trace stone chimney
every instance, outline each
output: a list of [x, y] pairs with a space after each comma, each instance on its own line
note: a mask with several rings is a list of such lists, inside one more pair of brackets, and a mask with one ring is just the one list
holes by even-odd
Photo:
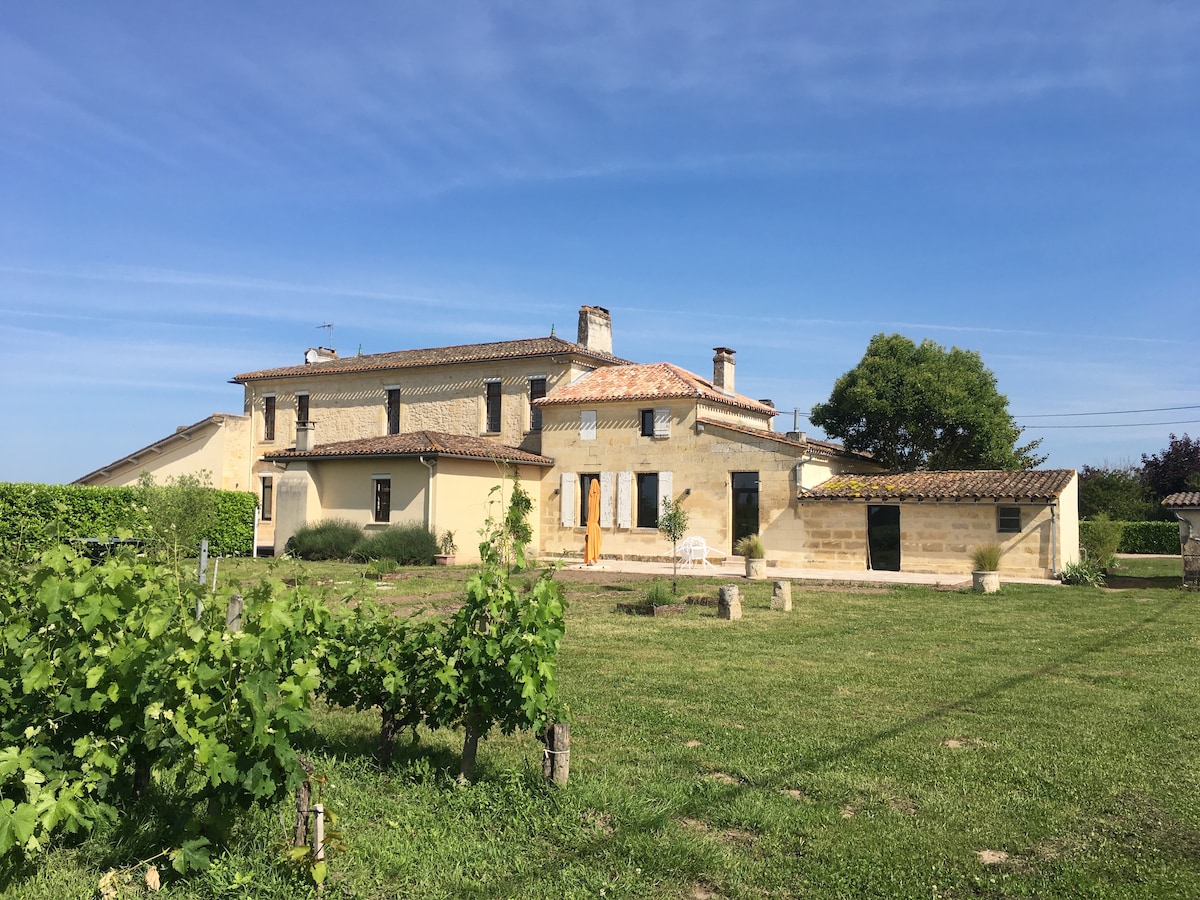
[[321, 362], [331, 361], [339, 358], [336, 350], [326, 347], [318, 347], [314, 348], [308, 348], [305, 354], [305, 364], [311, 364]]
[[734, 386], [735, 382], [734, 371], [735, 362], [734, 358], [735, 350], [723, 347], [715, 347], [713, 384], [716, 388], [726, 394], [731, 395], [735, 393]]
[[579, 313], [578, 336], [577, 343], [593, 351], [612, 355], [612, 335], [611, 316], [607, 309], [599, 307], [582, 306]]
[[299, 452], [309, 452], [313, 450], [315, 445], [314, 434], [315, 427], [313, 422], [297, 422], [295, 451]]

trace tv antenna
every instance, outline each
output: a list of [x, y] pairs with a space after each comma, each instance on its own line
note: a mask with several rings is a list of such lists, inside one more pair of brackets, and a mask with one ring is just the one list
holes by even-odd
[[332, 348], [333, 346], [333, 323], [326, 323], [315, 327], [319, 329], [327, 329], [327, 342], [325, 346]]

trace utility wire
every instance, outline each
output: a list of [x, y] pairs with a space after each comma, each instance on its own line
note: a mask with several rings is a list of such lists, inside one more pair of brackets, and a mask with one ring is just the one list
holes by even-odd
[[[1134, 414], [1150, 412], [1185, 410], [1200, 409], [1200, 405], [1180, 406], [1098, 412], [1083, 412], [1051, 414], [1014, 415], [1014, 418], [1026, 419], [1033, 418], [1050, 418], [1067, 417]], [[1164, 424], [1176, 424], [1174, 423], [1160, 423]]]
[[1030, 430], [1055, 429], [1105, 428], [1124, 428], [1192, 424], [1200, 424], [1200, 420], [1187, 420], [1185, 421], [1161, 422], [1094, 424], [1066, 425], [1036, 425], [1028, 426]]

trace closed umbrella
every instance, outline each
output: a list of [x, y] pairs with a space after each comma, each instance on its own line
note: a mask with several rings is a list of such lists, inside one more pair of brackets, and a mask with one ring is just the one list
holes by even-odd
[[596, 563], [600, 554], [601, 536], [599, 523], [600, 487], [598, 480], [592, 480], [589, 489], [585, 544], [585, 561], [588, 566]]

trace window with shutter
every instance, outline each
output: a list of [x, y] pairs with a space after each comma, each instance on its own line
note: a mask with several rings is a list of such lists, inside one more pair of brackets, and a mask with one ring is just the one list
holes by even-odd
[[575, 524], [575, 484], [576, 474], [565, 472], [560, 477], [561, 526], [565, 528], [573, 528]]
[[264, 426], [263, 437], [264, 441], [273, 441], [275, 438], [275, 425], [276, 399], [274, 395], [266, 395], [264, 398]]
[[617, 519], [616, 523], [618, 528], [630, 528], [632, 521], [632, 472], [619, 472], [617, 476], [617, 495], [616, 502], [617, 508], [616, 513]]
[[309, 414], [310, 412], [309, 399], [309, 395], [306, 393], [298, 393], [296, 397], [297, 405], [297, 424], [310, 422]]
[[659, 438], [669, 438], [670, 434], [670, 412], [669, 408], [654, 408], [654, 437]]
[[387, 434], [398, 434], [400, 431], [400, 388], [387, 388], [386, 393]]
[[638, 473], [636, 477], [637, 483], [637, 528], [657, 528], [660, 506], [658, 473]]
[[597, 413], [593, 410], [583, 410], [580, 414], [580, 440], [595, 440], [597, 433]]
[[498, 379], [485, 381], [485, 430], [490, 433], [498, 433], [501, 429], [501, 384]]
[[273, 516], [273, 476], [263, 476], [261, 480], [262, 489], [261, 494], [261, 520], [266, 521], [270, 521]]
[[533, 401], [546, 397], [546, 377], [532, 377], [528, 379], [529, 388], [530, 412], [530, 431], [542, 431], [542, 410], [532, 405]]
[[613, 524], [613, 502], [614, 472], [601, 472], [600, 477], [601, 488], [600, 499], [601, 504], [599, 525], [603, 528], [611, 528]]
[[391, 481], [390, 476], [374, 476], [374, 522], [383, 523], [390, 521], [390, 497]]

